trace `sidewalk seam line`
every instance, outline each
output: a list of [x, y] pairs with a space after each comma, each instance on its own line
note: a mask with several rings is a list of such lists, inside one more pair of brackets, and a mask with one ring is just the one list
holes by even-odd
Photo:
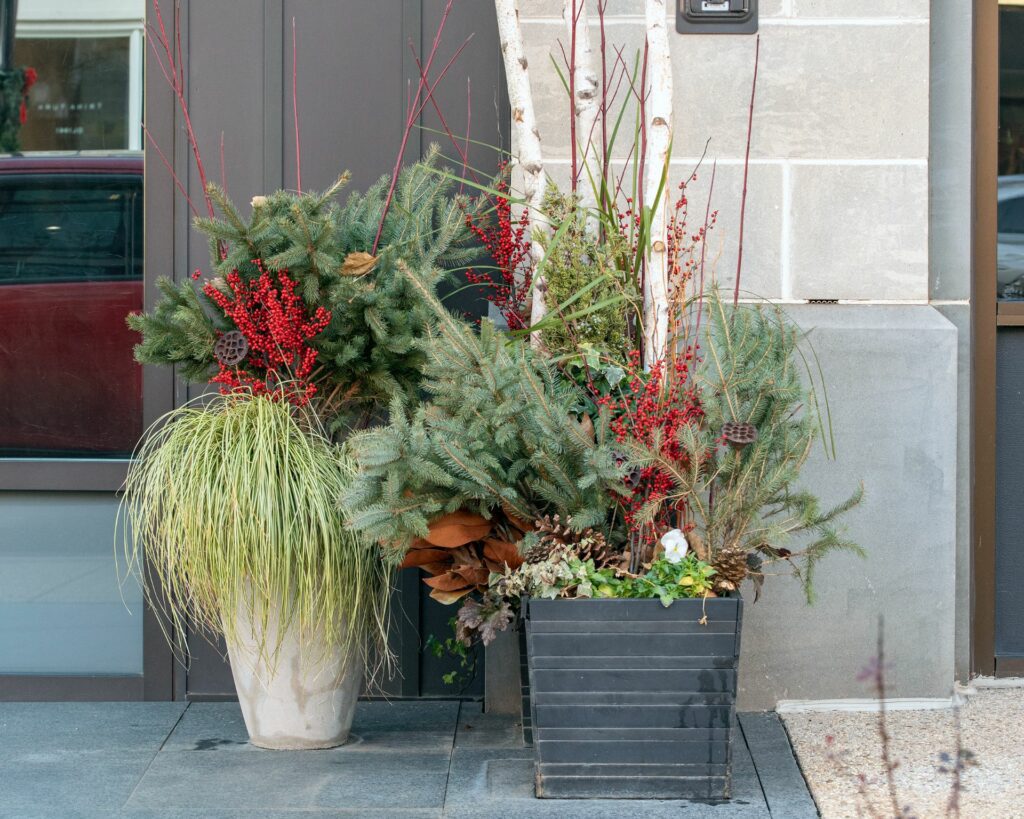
[[809, 780], [804, 769], [788, 726], [782, 716], [778, 715], [779, 720], [790, 746], [792, 755], [797, 765], [798, 770], [803, 779], [806, 790], [819, 816], [823, 815]]
[[752, 765], [762, 796], [763, 802], [770, 817], [772, 814], [772, 809], [762, 779], [761, 773], [758, 767], [756, 758], [747, 737], [745, 729], [738, 713], [737, 712], [736, 717], [737, 726], [740, 730], [743, 741], [751, 760]]
[[124, 810], [133, 797], [142, 781], [150, 769], [153, 763], [166, 744], [170, 737], [181, 722], [185, 714], [191, 705], [191, 701], [186, 701], [185, 707], [182, 710], [177, 719], [165, 736], [142, 772], [127, 798], [121, 806], [121, 810]]
[[453, 766], [455, 746], [461, 720], [461, 711], [464, 703], [460, 700], [458, 704], [454, 731], [453, 731], [449, 756], [449, 763], [446, 776], [440, 816], [443, 818], [446, 814], [447, 810], [447, 797], [449, 784]]

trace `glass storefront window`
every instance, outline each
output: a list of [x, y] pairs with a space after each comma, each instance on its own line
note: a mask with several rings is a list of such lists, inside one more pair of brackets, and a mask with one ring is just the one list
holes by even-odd
[[138, 674], [142, 672], [142, 591], [134, 580], [120, 584], [114, 561], [113, 534], [118, 502], [114, 496], [101, 493], [0, 493], [0, 674]]
[[73, 157], [66, 159], [29, 160], [21, 158], [0, 161], [0, 258], [0, 455], [28, 457], [128, 457], [142, 432], [142, 371], [131, 356], [135, 338], [125, 325], [126, 314], [142, 308], [142, 160], [127, 157], [83, 160]]
[[124, 324], [127, 313], [142, 309], [143, 162], [140, 135], [144, 4], [139, 0], [95, 0], [77, 5], [29, 0], [19, 4], [13, 64], [35, 68], [37, 79], [30, 92], [26, 120], [19, 134], [22, 153], [0, 157], [0, 458], [128, 458], [142, 433], [142, 374], [131, 353], [137, 339]]

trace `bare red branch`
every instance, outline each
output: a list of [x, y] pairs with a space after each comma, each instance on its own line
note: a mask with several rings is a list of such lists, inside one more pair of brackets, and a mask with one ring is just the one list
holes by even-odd
[[753, 119], [759, 60], [760, 36], [758, 35], [755, 46], [755, 59], [748, 118], [748, 123], [741, 203], [739, 229], [737, 266], [734, 293], [734, 305], [738, 303], [740, 288], [743, 255], [745, 211], [748, 191], [748, 178]]

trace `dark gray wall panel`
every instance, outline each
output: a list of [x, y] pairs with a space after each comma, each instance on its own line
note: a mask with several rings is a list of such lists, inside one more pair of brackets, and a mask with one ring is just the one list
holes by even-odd
[[[326, 187], [344, 170], [351, 171], [353, 187], [362, 190], [392, 167], [401, 138], [405, 98], [402, 76], [403, 56], [403, 0], [375, 0], [371, 3], [346, 0], [287, 0], [283, 3], [284, 149], [285, 186], [296, 188], [296, 166], [292, 98], [292, 21], [295, 17], [298, 64], [298, 99], [303, 188], [320, 190]], [[415, 160], [418, 152], [414, 149], [409, 158]]]
[[997, 336], [996, 526], [996, 653], [998, 657], [1024, 657], [1024, 524], [1024, 329], [1004, 327], [999, 329]]

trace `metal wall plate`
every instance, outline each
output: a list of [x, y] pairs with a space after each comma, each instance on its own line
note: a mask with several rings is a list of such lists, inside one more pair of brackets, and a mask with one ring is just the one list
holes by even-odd
[[750, 34], [758, 32], [758, 0], [677, 0], [677, 13], [676, 26], [677, 32], [684, 34]]

